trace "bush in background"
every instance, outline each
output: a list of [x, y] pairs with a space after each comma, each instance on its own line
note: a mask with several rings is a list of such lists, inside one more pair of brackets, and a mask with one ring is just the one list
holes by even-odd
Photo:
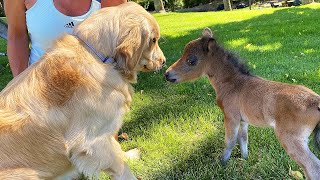
[[148, 11], [153, 11], [155, 10], [154, 5], [154, 0], [132, 0], [135, 2], [139, 4], [143, 7]]
[[184, 2], [184, 8], [190, 8], [203, 4], [207, 4], [214, 1], [210, 0], [183, 0]]

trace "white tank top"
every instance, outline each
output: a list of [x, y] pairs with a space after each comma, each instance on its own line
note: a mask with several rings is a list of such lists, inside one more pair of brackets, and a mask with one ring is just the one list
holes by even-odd
[[31, 46], [29, 60], [29, 65], [37, 61], [51, 45], [55, 39], [62, 35], [65, 32], [71, 34], [75, 26], [77, 25], [89, 16], [93, 12], [97, 11], [100, 7], [100, 3], [96, 0], [92, 0], [91, 6], [88, 12], [80, 16], [71, 17], [65, 15], [55, 8], [53, 0], [38, 0], [31, 8], [26, 11], [26, 22], [31, 41]]

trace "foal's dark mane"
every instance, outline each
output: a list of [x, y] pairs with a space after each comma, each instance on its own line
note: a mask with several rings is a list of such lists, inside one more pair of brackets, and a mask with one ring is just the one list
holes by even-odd
[[225, 62], [229, 63], [226, 65], [230, 65], [236, 72], [240, 72], [242, 74], [250, 76], [254, 76], [251, 73], [246, 61], [244, 61], [241, 59], [236, 55], [234, 53], [230, 52], [220, 45], [217, 42], [214, 38], [202, 37], [202, 41], [206, 42], [209, 40], [207, 39], [212, 39], [216, 42], [213, 54], [217, 54], [215, 55], [221, 58], [226, 57], [227, 61]]
[[228, 51], [221, 47], [218, 48], [223, 50], [223, 54], [227, 56], [227, 61], [234, 69], [242, 74], [252, 76], [252, 75], [246, 61], [244, 61], [238, 57], [238, 56], [233, 53]]

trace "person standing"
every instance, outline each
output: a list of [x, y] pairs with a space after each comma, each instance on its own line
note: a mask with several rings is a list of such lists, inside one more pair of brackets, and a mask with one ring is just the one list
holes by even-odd
[[[80, 0], [82, 1], [69, 0], [5, 0], [4, 3], [5, 12], [7, 17], [8, 25], [8, 40], [7, 49], [9, 62], [12, 73], [14, 77], [18, 75], [30, 65], [36, 62], [52, 44], [55, 39], [65, 33], [72, 33], [74, 27], [88, 17], [92, 13], [103, 7], [114, 6], [124, 3], [127, 0], [101, 0], [101, 3], [95, 0]], [[29, 49], [29, 37], [31, 46]]]

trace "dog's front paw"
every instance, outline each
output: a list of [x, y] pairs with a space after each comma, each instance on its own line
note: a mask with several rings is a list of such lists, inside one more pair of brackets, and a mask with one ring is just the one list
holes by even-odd
[[130, 150], [126, 152], [125, 151], [125, 156], [127, 159], [134, 160], [132, 159], [136, 160], [140, 159], [140, 155], [141, 153], [139, 149], [137, 148], [135, 148]]

